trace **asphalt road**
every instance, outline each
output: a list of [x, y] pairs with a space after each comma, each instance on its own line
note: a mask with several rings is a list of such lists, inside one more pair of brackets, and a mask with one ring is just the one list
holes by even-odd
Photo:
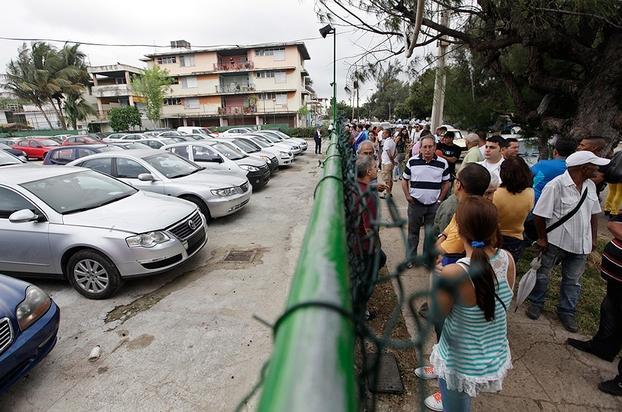
[[[279, 172], [264, 189], [254, 193], [248, 206], [235, 215], [213, 221], [208, 226], [208, 245], [192, 259], [176, 270], [161, 275], [126, 282], [115, 297], [102, 301], [88, 300], [74, 291], [68, 283], [60, 281], [32, 281], [49, 293], [61, 308], [61, 323], [57, 345], [48, 357], [0, 399], [0, 410], [12, 411], [189, 410], [222, 411], [233, 410], [257, 380], [262, 366], [272, 351], [271, 330], [252, 318], [254, 314], [272, 323], [282, 311], [311, 207], [313, 190], [319, 173], [317, 156], [308, 152], [296, 159], [292, 166]], [[224, 260], [230, 251], [248, 251], [251, 262], [228, 262]], [[101, 357], [93, 363], [87, 359], [95, 345], [101, 345]], [[248, 405], [253, 410], [254, 401]]]

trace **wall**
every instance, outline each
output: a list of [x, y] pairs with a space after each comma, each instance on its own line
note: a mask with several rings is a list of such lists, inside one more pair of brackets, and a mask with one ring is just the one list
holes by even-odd
[[[190, 74], [195, 72], [210, 71], [214, 71], [214, 66], [217, 62], [217, 56], [215, 52], [206, 52], [202, 53], [195, 53], [191, 55], [194, 56], [194, 66], [188, 67], [181, 67], [180, 55], [176, 55], [177, 59], [176, 63], [166, 64], [159, 65], [161, 68], [169, 71], [170, 75]], [[149, 65], [156, 64], [157, 58], [154, 58], [153, 63]]]

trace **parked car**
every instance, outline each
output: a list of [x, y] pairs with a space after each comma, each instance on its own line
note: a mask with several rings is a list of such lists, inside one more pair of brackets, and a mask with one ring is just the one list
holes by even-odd
[[249, 133], [253, 132], [253, 129], [249, 128], [245, 128], [237, 127], [239, 128], [234, 128], [228, 129], [220, 134], [221, 136], [236, 135], [242, 134]]
[[3, 143], [0, 143], [0, 150], [11, 154], [24, 162], [28, 161], [27, 160], [27, 156], [25, 152], [21, 150], [14, 149], [10, 146], [7, 145]]
[[160, 132], [155, 136], [158, 137], [166, 138], [169, 137], [175, 137], [182, 136], [182, 133], [178, 131], [172, 130], [167, 131]]
[[92, 145], [63, 146], [52, 149], [48, 152], [43, 162], [44, 165], [65, 165], [72, 161], [92, 154], [113, 151], [120, 151], [125, 149], [116, 146], [104, 144], [96, 144]]
[[[211, 173], [198, 165], [169, 152], [147, 150], [129, 150], [121, 152], [113, 152], [91, 155], [73, 162], [68, 165], [87, 167], [112, 176], [143, 190], [181, 198], [195, 203], [207, 219], [225, 216], [236, 212], [242, 208], [249, 202], [252, 189], [247, 179], [221, 175]], [[158, 210], [156, 209], [144, 208], [143, 210]]]
[[47, 138], [30, 138], [19, 141], [15, 144], [11, 148], [25, 152], [28, 158], [34, 158], [43, 160], [48, 151], [52, 148], [60, 145], [57, 141]]
[[111, 296], [119, 287], [122, 279], [156, 274], [177, 266], [201, 249], [206, 241], [205, 221], [194, 203], [141, 191], [121, 181], [97, 172], [73, 167], [42, 167], [25, 165], [3, 168], [0, 176], [0, 272], [17, 273], [21, 276], [47, 276], [67, 279], [77, 291], [88, 298], [101, 299]]
[[197, 134], [204, 135], [208, 137], [215, 136], [219, 134], [215, 132], [214, 132], [209, 129], [205, 127], [185, 126], [181, 126], [177, 128], [177, 131], [182, 133], [185, 134]]
[[183, 142], [165, 146], [161, 148], [175, 154], [197, 164], [214, 173], [237, 176], [237, 177], [246, 178], [248, 171], [243, 169], [236, 163], [225, 156], [220, 154], [207, 143], [203, 141], [194, 141], [192, 142]]
[[26, 139], [22, 137], [8, 137], [6, 138], [0, 138], [0, 143], [4, 144], [8, 146], [11, 146], [22, 140]]
[[246, 139], [241, 139], [242, 135], [239, 137], [232, 136], [228, 138], [223, 138], [222, 141], [227, 141], [235, 145], [238, 150], [250, 157], [265, 161], [268, 165], [272, 174], [278, 171], [278, 166], [279, 166], [277, 157], [271, 152], [265, 151], [259, 146], [253, 142]]
[[[295, 155], [296, 153], [291, 144], [288, 144], [284, 142], [280, 141], [276, 138], [271, 136], [267, 136], [263, 134], [253, 133], [255, 134], [248, 134], [243, 136], [248, 136], [253, 137], [258, 140], [260, 140], [268, 144], [270, 144], [279, 149]], [[298, 149], [298, 153], [300, 153], [301, 149]], [[292, 157], [292, 162], [294, 159]]]
[[167, 145], [173, 144], [179, 142], [175, 139], [171, 138], [166, 138], [152, 137], [154, 138], [150, 138], [139, 140], [138, 142], [142, 144], [146, 145], [153, 149], [159, 149]]
[[112, 134], [107, 137], [102, 141], [105, 142], [113, 142], [128, 141], [143, 140], [148, 138], [150, 137], [141, 133], [132, 133], [130, 134]]
[[280, 166], [286, 166], [291, 164], [294, 159], [294, 155], [288, 147], [284, 147], [275, 145], [271, 143], [266, 139], [260, 138], [254, 135], [250, 135], [242, 135], [237, 138], [241, 139], [248, 140], [254, 143], [262, 148], [262, 150], [272, 153], [277, 157], [279, 167]]
[[296, 142], [292, 142], [270, 132], [264, 131], [259, 131], [252, 134], [255, 135], [261, 136], [268, 140], [272, 143], [281, 143], [286, 146], [290, 148], [294, 155], [298, 155], [302, 153], [302, 148]]
[[269, 166], [265, 161], [251, 157], [238, 150], [236, 146], [229, 142], [226, 139], [218, 140], [213, 139], [205, 142], [220, 154], [235, 162], [238, 166], [247, 171], [247, 177], [254, 189], [256, 189], [264, 186], [269, 182], [271, 174]]
[[9, 153], [4, 151], [0, 151], [0, 167], [4, 167], [22, 165], [25, 163], [18, 158]]
[[286, 141], [292, 142], [297, 144], [301, 147], [302, 151], [306, 151], [308, 147], [308, 145], [305, 139], [292, 137], [284, 133], [279, 130], [264, 130], [264, 132], [270, 133], [275, 136], [280, 137]]
[[77, 135], [75, 136], [70, 136], [65, 139], [62, 144], [66, 146], [69, 145], [86, 145], [99, 144], [104, 143], [100, 139], [87, 135]]
[[109, 143], [109, 145], [119, 147], [125, 150], [142, 149], [151, 149], [148, 145], [144, 144], [139, 141], [128, 141], [126, 142], [113, 142]]
[[56, 344], [59, 325], [60, 311], [57, 305], [46, 293], [36, 286], [21, 280], [2, 275], [0, 275], [0, 396], [4, 393], [9, 387], [28, 373], [42, 360], [46, 357]]

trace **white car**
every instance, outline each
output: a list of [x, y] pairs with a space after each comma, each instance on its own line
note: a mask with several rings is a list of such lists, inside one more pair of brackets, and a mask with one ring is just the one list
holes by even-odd
[[242, 169], [238, 164], [227, 157], [220, 154], [204, 141], [195, 141], [191, 142], [182, 142], [169, 145], [162, 147], [162, 149], [175, 154], [193, 162], [216, 174], [220, 174], [234, 176], [242, 178], [246, 178], [247, 170]]
[[288, 147], [294, 154], [294, 155], [298, 155], [302, 153], [302, 148], [297, 144], [284, 139], [271, 133], [268, 133], [264, 131], [260, 131], [252, 134], [252, 135], [259, 136], [267, 140], [271, 143], [276, 144], [280, 144], [284, 147]]
[[207, 137], [210, 137], [218, 135], [218, 133], [213, 132], [209, 129], [204, 127], [190, 126], [181, 126], [177, 128], [177, 131], [183, 134], [198, 134], [203, 135]]
[[278, 146], [272, 143], [257, 136], [256, 135], [241, 135], [236, 138], [249, 141], [255, 144], [260, 147], [264, 151], [274, 154], [276, 157], [278, 162], [278, 166], [286, 166], [291, 165], [294, 159], [294, 155], [288, 147]]
[[195, 203], [207, 219], [225, 216], [236, 212], [242, 208], [249, 202], [252, 191], [252, 187], [246, 178], [214, 174], [193, 163], [174, 154], [163, 151], [156, 151], [149, 149], [101, 153], [87, 156], [70, 163], [67, 165], [84, 167], [110, 175], [139, 189], [181, 198]]
[[224, 141], [229, 142], [236, 146], [237, 149], [248, 156], [264, 161], [268, 164], [271, 174], [278, 170], [278, 160], [275, 154], [271, 152], [263, 150], [262, 147], [251, 141], [242, 139], [242, 134], [240, 137], [230, 136], [232, 137], [215, 139], [217, 141]]
[[145, 145], [146, 145], [153, 149], [160, 149], [164, 146], [173, 144], [179, 141], [175, 138], [150, 137], [150, 138], [135, 141]]
[[247, 133], [251, 133], [254, 131], [250, 128], [245, 128], [239, 127], [237, 128], [232, 128], [225, 131], [220, 134], [220, 136], [238, 135]]
[[114, 133], [101, 140], [105, 142], [124, 142], [138, 140], [142, 140], [150, 138], [150, 136], [139, 133]]
[[264, 132], [273, 133], [271, 134], [280, 137], [286, 141], [288, 141], [296, 143], [301, 147], [302, 151], [306, 151], [308, 147], [306, 140], [301, 138], [297, 138], [291, 137], [288, 135], [278, 130], [264, 130]]

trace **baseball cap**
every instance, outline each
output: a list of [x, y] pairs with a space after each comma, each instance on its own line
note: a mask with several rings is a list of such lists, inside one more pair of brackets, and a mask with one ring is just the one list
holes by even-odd
[[589, 151], [578, 151], [566, 157], [566, 163], [567, 167], [579, 166], [586, 164], [593, 164], [599, 166], [604, 166], [609, 164], [610, 160], [596, 156], [596, 155]]

